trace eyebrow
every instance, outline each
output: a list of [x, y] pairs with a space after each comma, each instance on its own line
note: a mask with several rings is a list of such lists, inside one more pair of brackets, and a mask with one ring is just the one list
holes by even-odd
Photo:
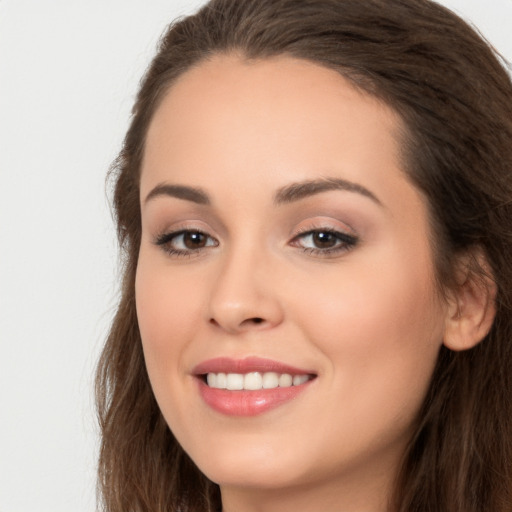
[[[372, 200], [378, 205], [382, 205], [381, 201], [369, 190], [361, 185], [344, 179], [329, 177], [293, 183], [282, 188], [277, 191], [274, 197], [274, 203], [278, 205], [290, 203], [321, 193], [334, 190], [339, 190], [357, 193]], [[211, 201], [207, 193], [200, 188], [181, 185], [175, 185], [163, 183], [154, 187], [145, 198], [145, 203], [159, 196], [167, 196], [189, 201], [202, 205], [210, 205]]]
[[339, 190], [357, 193], [370, 199], [382, 207], [381, 201], [369, 190], [361, 185], [344, 179], [328, 177], [318, 179], [305, 181], [291, 184], [278, 190], [274, 198], [274, 202], [278, 205], [297, 201], [305, 198], [314, 195], [328, 191]]
[[190, 201], [202, 205], [207, 205], [211, 204], [210, 199], [206, 192], [199, 188], [180, 185], [174, 185], [162, 183], [153, 188], [146, 197], [144, 202], [145, 204], [149, 201], [160, 196], [167, 196]]

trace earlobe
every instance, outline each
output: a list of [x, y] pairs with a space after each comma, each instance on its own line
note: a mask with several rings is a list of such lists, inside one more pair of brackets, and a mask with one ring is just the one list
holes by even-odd
[[491, 273], [490, 268], [482, 251], [478, 250], [462, 258], [459, 265], [459, 272], [456, 289], [449, 291], [446, 326], [444, 337], [444, 344], [449, 350], [458, 351], [470, 349], [477, 345], [489, 332], [495, 317], [496, 309], [496, 285]]

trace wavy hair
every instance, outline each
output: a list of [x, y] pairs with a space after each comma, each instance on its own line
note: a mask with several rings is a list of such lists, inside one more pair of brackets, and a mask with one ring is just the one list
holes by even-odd
[[148, 126], [163, 97], [179, 76], [213, 55], [236, 52], [249, 60], [283, 55], [311, 61], [339, 72], [358, 88], [386, 103], [400, 115], [406, 128], [401, 146], [409, 180], [427, 197], [434, 234], [433, 242], [438, 280], [443, 287], [453, 286], [454, 258], [462, 252], [483, 251], [497, 285], [495, 322], [486, 338], [472, 350], [457, 352], [441, 348], [433, 378], [401, 467], [389, 508], [393, 512], [510, 512], [512, 505], [512, 83], [504, 61], [475, 30], [443, 6], [428, 0], [212, 0], [195, 14], [172, 23], [163, 35], [156, 54], [141, 83], [122, 150], [110, 170], [118, 236], [124, 260], [121, 300], [97, 369], [96, 388], [99, 419], [102, 435], [98, 483], [103, 509], [108, 512], [200, 512], [217, 510], [220, 506], [219, 488], [202, 474], [178, 444], [159, 411], [146, 372], [136, 314], [134, 286], [141, 232], [139, 197], [140, 168]]

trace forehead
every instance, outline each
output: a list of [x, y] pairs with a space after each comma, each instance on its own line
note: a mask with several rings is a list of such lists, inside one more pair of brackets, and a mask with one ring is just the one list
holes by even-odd
[[141, 194], [157, 182], [173, 179], [191, 184], [204, 184], [215, 177], [233, 181], [257, 177], [260, 184], [269, 179], [275, 185], [286, 185], [287, 180], [304, 180], [314, 178], [311, 174], [326, 175], [341, 173], [344, 179], [355, 180], [366, 179], [361, 170], [371, 170], [378, 186], [386, 187], [396, 180], [405, 180], [401, 170], [399, 136], [402, 130], [401, 120], [393, 110], [376, 98], [358, 90], [346, 79], [335, 71], [307, 61], [288, 57], [247, 61], [235, 55], [219, 55], [201, 63], [183, 74], [167, 93], [153, 117], [148, 133], [142, 170]]

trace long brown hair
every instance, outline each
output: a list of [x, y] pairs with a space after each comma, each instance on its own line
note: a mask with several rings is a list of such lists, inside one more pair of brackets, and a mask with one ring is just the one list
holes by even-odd
[[197, 13], [170, 25], [141, 84], [122, 151], [111, 169], [118, 234], [125, 264], [120, 303], [97, 370], [97, 399], [102, 436], [99, 464], [99, 489], [106, 512], [172, 512], [212, 511], [220, 507], [219, 487], [205, 478], [175, 440], [156, 405], [145, 368], [135, 308], [134, 285], [141, 231], [139, 200], [139, 174], [148, 125], [163, 96], [181, 74], [214, 54], [235, 52], [249, 59], [286, 55], [311, 61], [336, 70], [359, 88], [383, 100], [401, 115], [406, 129], [401, 145], [408, 177], [427, 197], [435, 236], [434, 245], [438, 280], [443, 287], [452, 286], [453, 261], [461, 251], [483, 250], [497, 285], [496, 318], [489, 335], [473, 349], [456, 353], [442, 347], [433, 379], [400, 471], [390, 509], [394, 512], [511, 512], [512, 503], [512, 84], [503, 62], [477, 32], [444, 7], [427, 0], [212, 0]]

